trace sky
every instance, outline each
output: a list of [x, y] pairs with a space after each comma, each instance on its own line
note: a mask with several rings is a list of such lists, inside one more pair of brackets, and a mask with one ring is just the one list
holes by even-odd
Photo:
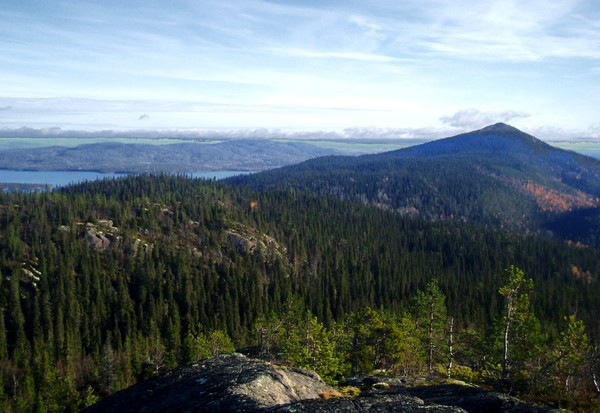
[[596, 0], [482, 0], [476, 2], [452, 0], [324, 0], [320, 1], [208, 0], [36, 0], [4, 1], [0, 10], [0, 131], [27, 128], [57, 131], [219, 130], [288, 133], [300, 131], [321, 131], [347, 136], [440, 137], [479, 128], [495, 122], [505, 122], [544, 139], [600, 137], [600, 3]]

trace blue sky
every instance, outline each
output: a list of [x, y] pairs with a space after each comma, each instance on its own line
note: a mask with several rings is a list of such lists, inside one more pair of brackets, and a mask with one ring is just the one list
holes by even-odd
[[283, 131], [310, 130], [338, 131], [349, 136], [358, 130], [378, 135], [411, 137], [443, 136], [503, 121], [543, 138], [600, 137], [600, 4], [595, 0], [481, 0], [477, 2], [428, 0], [312, 1], [258, 1], [250, 0], [208, 1], [176, 0], [18, 1], [5, 1], [0, 11], [0, 128], [60, 128], [64, 130], [248, 130], [260, 128]]

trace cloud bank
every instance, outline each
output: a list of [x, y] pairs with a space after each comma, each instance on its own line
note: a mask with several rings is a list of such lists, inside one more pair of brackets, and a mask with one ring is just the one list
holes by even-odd
[[500, 112], [483, 112], [474, 108], [470, 108], [461, 110], [449, 116], [444, 116], [439, 119], [444, 124], [461, 129], [470, 130], [481, 128], [485, 126], [499, 122], [509, 123], [510, 121], [528, 118], [530, 115], [524, 112], [522, 112], [511, 110]]
[[34, 138], [39, 139], [67, 138], [80, 139], [100, 139], [135, 138], [160, 139], [196, 139], [219, 140], [246, 139], [280, 139], [303, 140], [330, 140], [377, 139], [381, 140], [400, 139], [435, 139], [449, 136], [450, 131], [426, 128], [415, 129], [405, 128], [349, 128], [335, 131], [313, 130], [287, 130], [262, 128], [254, 129], [223, 129], [219, 130], [199, 129], [175, 129], [153, 130], [142, 129], [122, 130], [112, 130], [108, 129], [96, 131], [82, 130], [65, 130], [59, 127], [39, 128], [21, 127], [23, 128], [0, 128], [0, 139]]

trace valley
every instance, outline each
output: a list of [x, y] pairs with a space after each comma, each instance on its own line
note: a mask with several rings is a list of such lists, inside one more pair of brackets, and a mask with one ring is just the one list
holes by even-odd
[[[530, 401], [588, 411], [598, 408], [593, 377], [598, 372], [598, 325], [600, 253], [596, 243], [600, 161], [552, 147], [509, 126], [497, 124], [478, 131], [391, 152], [359, 156], [326, 156], [263, 172], [216, 181], [162, 173], [134, 175], [75, 184], [40, 193], [0, 193], [0, 368], [0, 408], [5, 411], [79, 410], [147, 378], [158, 377], [177, 366], [237, 350], [269, 361], [316, 371], [329, 384], [335, 385], [352, 376], [378, 374], [413, 381], [425, 376], [434, 381], [457, 380], [515, 394]], [[506, 311], [510, 302], [517, 303], [508, 317]]]

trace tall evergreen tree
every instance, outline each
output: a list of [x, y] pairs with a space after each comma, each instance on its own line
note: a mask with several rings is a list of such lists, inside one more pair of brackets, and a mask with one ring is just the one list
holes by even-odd
[[447, 360], [446, 353], [446, 349], [447, 313], [445, 295], [440, 291], [438, 280], [433, 280], [428, 283], [426, 290], [418, 292], [416, 296], [412, 299], [411, 308], [416, 328], [426, 347], [428, 372], [431, 373], [435, 362], [441, 362]]
[[503, 380], [508, 380], [510, 373], [512, 361], [513, 363], [512, 345], [517, 339], [518, 335], [525, 336], [530, 332], [526, 332], [526, 323], [534, 317], [529, 297], [530, 292], [533, 288], [533, 280], [526, 278], [522, 270], [514, 266], [510, 266], [506, 271], [505, 276], [505, 284], [499, 289], [499, 293], [505, 298], [505, 309], [503, 319], [504, 323], [502, 369], [501, 376]]

